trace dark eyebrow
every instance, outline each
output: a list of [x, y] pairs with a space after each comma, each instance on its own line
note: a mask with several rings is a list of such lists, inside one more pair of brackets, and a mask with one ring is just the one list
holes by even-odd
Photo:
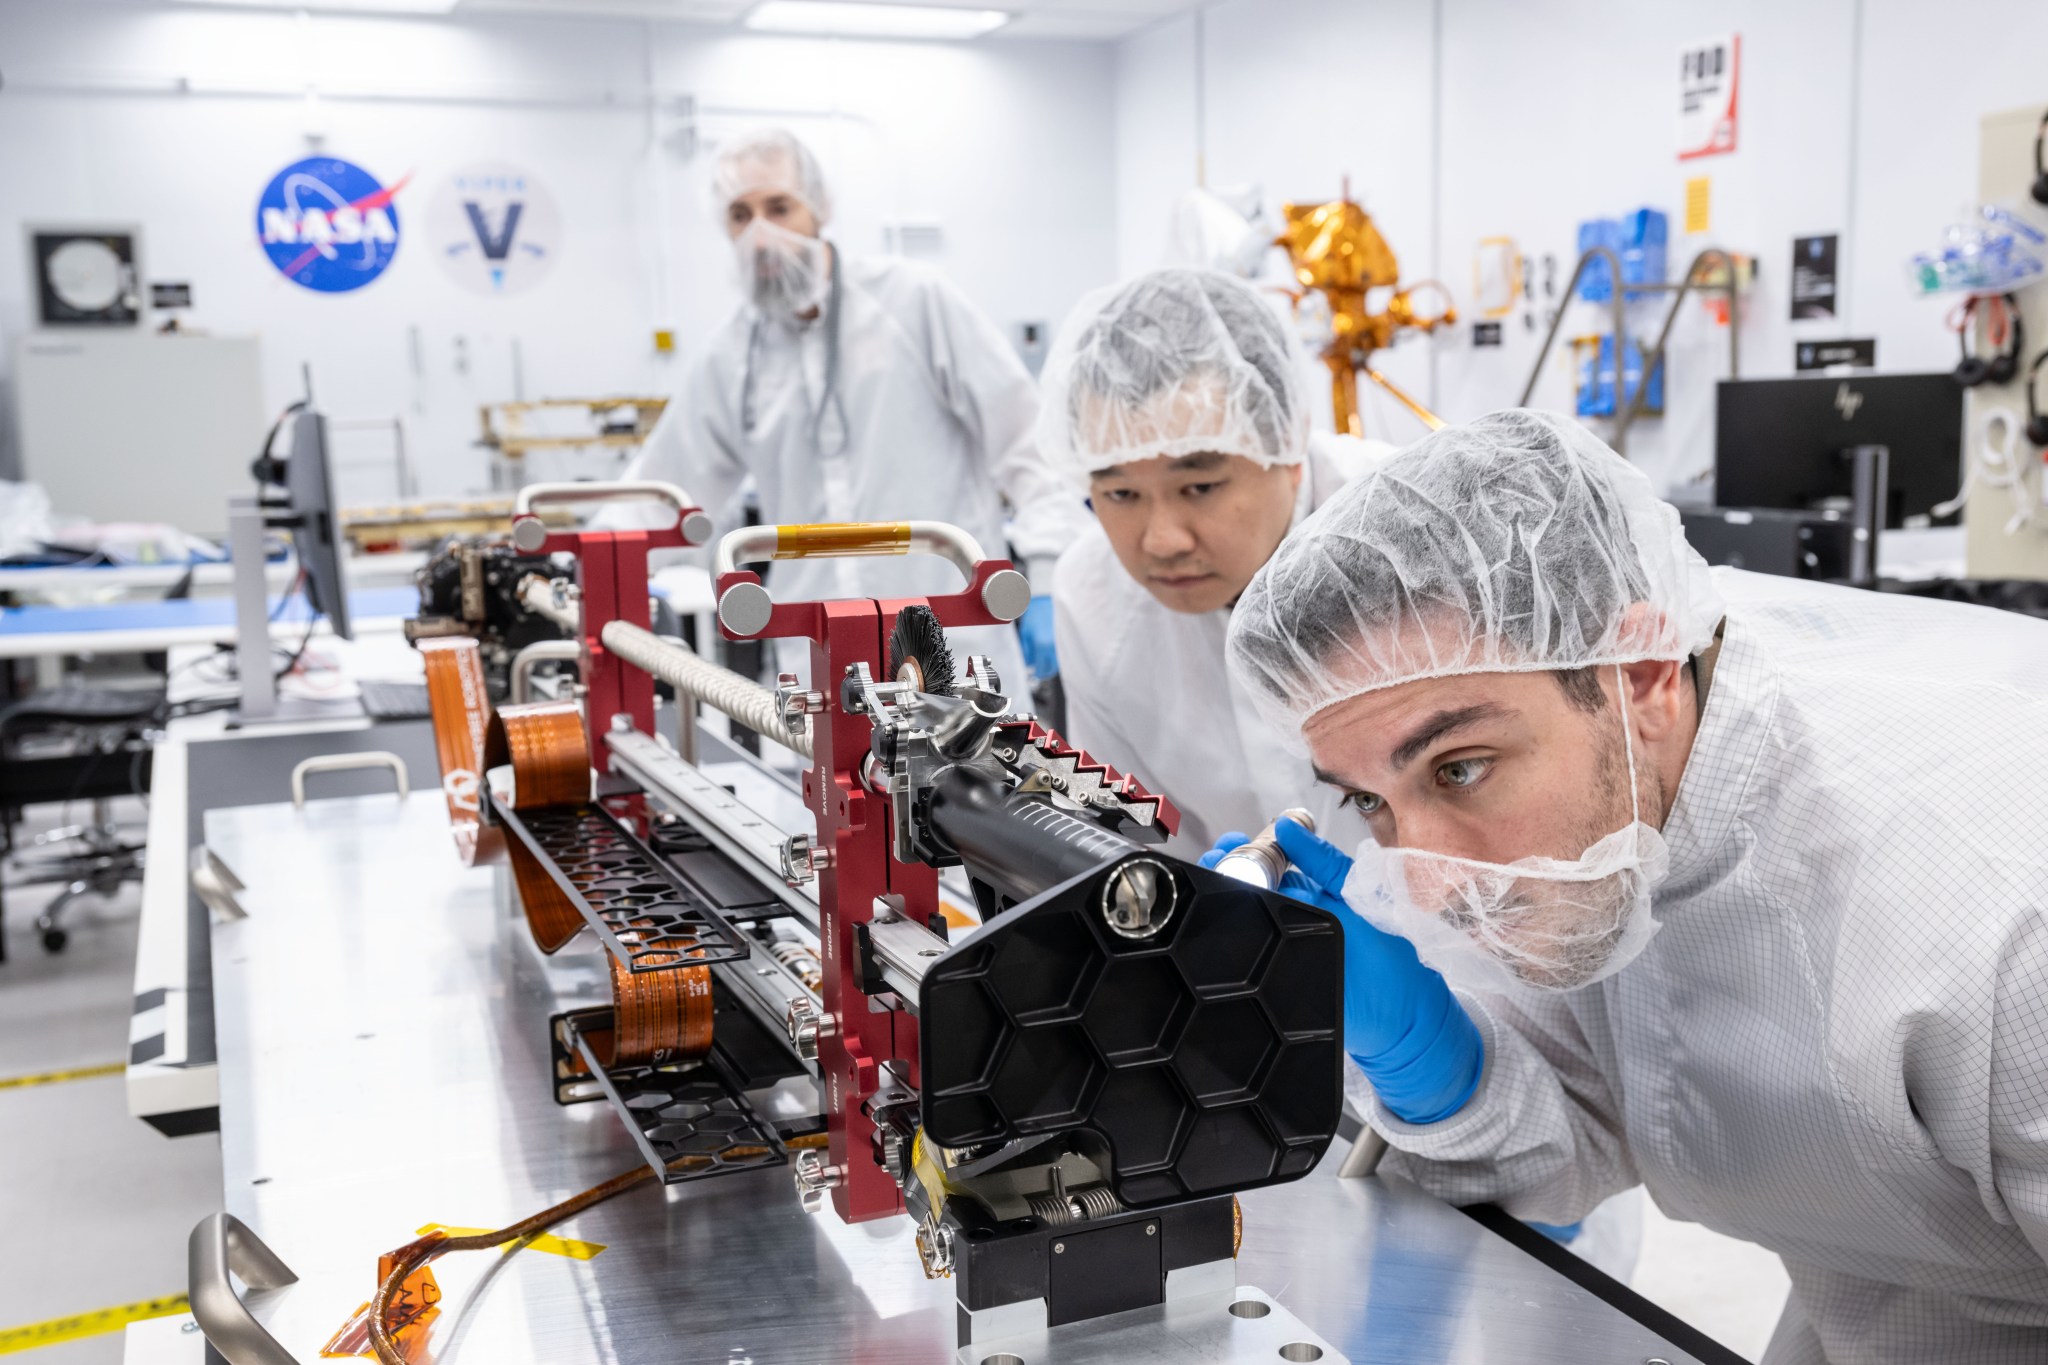
[[1397, 769], [1404, 768], [1432, 744], [1447, 735], [1485, 720], [1500, 719], [1515, 713], [1497, 703], [1485, 702], [1457, 709], [1440, 711], [1427, 719], [1392, 752], [1391, 763]]

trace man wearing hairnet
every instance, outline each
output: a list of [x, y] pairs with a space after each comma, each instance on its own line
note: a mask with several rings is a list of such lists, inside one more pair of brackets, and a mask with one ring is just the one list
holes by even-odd
[[[1047, 469], [1031, 442], [1037, 400], [1030, 375], [1000, 331], [943, 279], [923, 265], [898, 258], [852, 259], [820, 235], [831, 219], [831, 201], [819, 166], [808, 149], [789, 132], [771, 128], [736, 138], [718, 149], [712, 194], [732, 244], [746, 302], [710, 344], [625, 478], [675, 481], [719, 517], [751, 474], [765, 520], [776, 524], [921, 519], [949, 522], [968, 531], [992, 557], [1014, 547], [1039, 595], [1019, 626], [1039, 675], [1055, 673], [1049, 592], [1054, 562], [1086, 522], [1078, 498]], [[782, 600], [916, 596], [959, 591], [958, 571], [936, 558], [799, 559], [774, 566], [772, 588]], [[1005, 627], [953, 632], [959, 649], [991, 656], [1006, 688], [1019, 695], [1026, 686], [1018, 632]], [[800, 648], [783, 650], [785, 667], [809, 658]], [[1004, 500], [1013, 514], [1013, 530], [1005, 535]]]
[[1230, 663], [1265, 711], [1304, 739], [1317, 768], [1371, 826], [1355, 857], [1289, 826], [1290, 889], [1346, 919], [1347, 1045], [1377, 1094], [1370, 1120], [1394, 1147], [1388, 1165], [1452, 1202], [1495, 1200], [1522, 1217], [1564, 1221], [1639, 1180], [1668, 1214], [1764, 1245], [1782, 1256], [1794, 1286], [1766, 1365], [1910, 1365], [2048, 1361], [2048, 673], [2048, 625], [1997, 611], [1706, 568], [1640, 473], [1565, 419], [1514, 411], [1439, 432], [1343, 489], [1300, 527], [1247, 588], [1231, 623]]
[[1193, 857], [1227, 830], [1258, 829], [1285, 807], [1316, 800], [1318, 816], [1360, 828], [1332, 799], [1321, 799], [1306, 759], [1286, 749], [1226, 674], [1224, 643], [1232, 603], [1290, 528], [1373, 457], [1365, 442], [1310, 434], [1302, 352], [1287, 320], [1251, 284], [1222, 273], [1168, 268], [1095, 293], [1078, 305], [1048, 352], [1037, 443], [1048, 459], [1088, 495], [1097, 520], [1060, 559], [1055, 585], [1056, 627], [1071, 742], [1166, 794], [1184, 816], [1175, 847]]

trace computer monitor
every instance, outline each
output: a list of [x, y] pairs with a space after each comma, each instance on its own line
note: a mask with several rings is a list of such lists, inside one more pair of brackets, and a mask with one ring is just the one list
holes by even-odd
[[305, 575], [305, 590], [312, 608], [325, 615], [333, 632], [345, 640], [352, 637], [328, 450], [326, 418], [309, 406], [295, 413], [283, 481], [289, 505], [280, 509], [291, 528], [294, 547]]
[[1889, 452], [1884, 524], [1887, 529], [1953, 523], [1954, 517], [1934, 518], [1933, 507], [1955, 496], [1962, 478], [1963, 391], [1948, 372], [1926, 374], [1721, 381], [1718, 387], [1715, 447], [1716, 503], [1725, 508], [1846, 509], [1853, 496], [1851, 448], [1881, 446]]

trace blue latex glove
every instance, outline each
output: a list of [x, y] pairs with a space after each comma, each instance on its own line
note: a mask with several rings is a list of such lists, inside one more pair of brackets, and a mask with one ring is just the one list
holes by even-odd
[[1059, 669], [1055, 640], [1053, 599], [1049, 596], [1033, 596], [1025, 613], [1017, 623], [1025, 661], [1037, 679], [1042, 682], [1057, 676]]
[[1483, 1045], [1478, 1029], [1438, 972], [1421, 963], [1410, 942], [1372, 927], [1344, 901], [1341, 892], [1354, 860], [1326, 841], [1284, 818], [1276, 824], [1277, 840], [1294, 864], [1278, 888], [1285, 894], [1336, 913], [1345, 928], [1345, 1044], [1388, 1109], [1408, 1123], [1434, 1123], [1457, 1113], [1476, 1089], [1483, 1063]]

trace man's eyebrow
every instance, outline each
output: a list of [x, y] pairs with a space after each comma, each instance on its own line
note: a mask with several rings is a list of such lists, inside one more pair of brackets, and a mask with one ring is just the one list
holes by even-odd
[[1511, 710], [1496, 703], [1484, 702], [1465, 707], [1440, 711], [1427, 719], [1392, 752], [1391, 763], [1397, 769], [1404, 768], [1430, 746], [1447, 735], [1483, 721], [1504, 718], [1514, 714]]
[[1322, 784], [1343, 789], [1349, 786], [1342, 779], [1326, 771], [1319, 766], [1312, 764], [1312, 770], [1315, 780]]
[[1224, 453], [1204, 451], [1191, 454], [1173, 459], [1169, 466], [1172, 471], [1206, 471], [1222, 467], [1231, 457]]

